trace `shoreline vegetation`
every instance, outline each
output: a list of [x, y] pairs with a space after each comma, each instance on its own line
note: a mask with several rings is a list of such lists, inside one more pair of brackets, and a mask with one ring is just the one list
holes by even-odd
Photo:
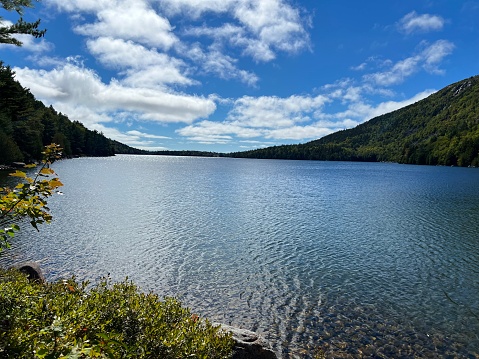
[[139, 288], [127, 279], [120, 283], [112, 283], [109, 278], [103, 278], [99, 284], [90, 286], [87, 290], [88, 282], [78, 283], [74, 278], [48, 283], [34, 277], [30, 279], [20, 270], [15, 269], [5, 270], [0, 268], [0, 357], [5, 358], [110, 358], [206, 358], [217, 359], [232, 358], [234, 342], [231, 333], [226, 331], [193, 313], [174, 298], [160, 298], [157, 294], [141, 292]]
[[[38, 358], [84, 358], [88, 357], [115, 358], [150, 358], [261, 359], [278, 359], [267, 340], [254, 332], [220, 323], [214, 323], [193, 313], [173, 297], [160, 298], [158, 294], [144, 292], [127, 278], [123, 282], [113, 283], [109, 277], [102, 278], [98, 284], [92, 285], [87, 282], [79, 283], [74, 277], [50, 283], [46, 281], [40, 266], [35, 262], [25, 262], [8, 269], [0, 268], [0, 318], [6, 318], [0, 321], [0, 353], [3, 358], [30, 358], [32, 353]], [[315, 353], [315, 358], [323, 358]]]
[[239, 152], [226, 153], [192, 150], [166, 151], [149, 151], [137, 149], [108, 138], [98, 131], [91, 131], [78, 121], [70, 121], [66, 115], [57, 112], [52, 106], [47, 107], [17, 81], [13, 70], [0, 61], [0, 170], [11, 169], [11, 164], [16, 162], [32, 163], [40, 160], [43, 146], [52, 143], [58, 143], [63, 149], [63, 155], [67, 158], [83, 157], [110, 156], [117, 154], [155, 155], [275, 159], [372, 162], [389, 162], [410, 164], [479, 167], [479, 75], [452, 84], [416, 103], [390, 113], [372, 119], [353, 128], [336, 132], [319, 139], [307, 143], [275, 146]]

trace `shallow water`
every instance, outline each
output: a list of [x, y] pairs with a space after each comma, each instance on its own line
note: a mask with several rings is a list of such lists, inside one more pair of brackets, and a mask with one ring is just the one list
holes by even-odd
[[49, 202], [55, 221], [38, 232], [28, 230], [16, 236], [14, 248], [2, 254], [0, 261], [5, 265], [22, 260], [40, 260], [49, 280], [76, 275], [77, 279], [94, 281], [109, 273], [114, 280], [122, 280], [127, 276], [145, 290], [178, 297], [195, 312], [208, 318], [259, 332], [272, 342], [275, 350], [281, 357], [310, 357], [320, 349], [331, 357], [479, 357], [479, 173], [477, 169], [337, 162], [284, 161], [150, 156], [117, 156], [112, 158], [84, 158], [57, 162], [54, 167], [65, 185], [62, 196], [56, 196]]

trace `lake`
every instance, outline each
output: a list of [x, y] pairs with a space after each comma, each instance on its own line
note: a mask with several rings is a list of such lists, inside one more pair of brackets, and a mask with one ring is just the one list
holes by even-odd
[[270, 341], [278, 355], [284, 358], [309, 358], [319, 349], [334, 357], [473, 357], [479, 357], [479, 169], [399, 165], [384, 163], [360, 163], [118, 155], [110, 158], [84, 158], [61, 161], [53, 166], [64, 184], [62, 196], [56, 196], [49, 201], [54, 221], [36, 231], [27, 229], [17, 235], [12, 249], [1, 254], [0, 263], [7, 266], [14, 261], [39, 260], [49, 281], [71, 276], [94, 282], [108, 274], [117, 282], [127, 276], [144, 290], [177, 297], [194, 312], [209, 319], [259, 332]]

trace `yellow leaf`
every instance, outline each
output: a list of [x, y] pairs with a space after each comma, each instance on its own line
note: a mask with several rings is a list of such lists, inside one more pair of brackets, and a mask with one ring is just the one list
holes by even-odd
[[40, 174], [49, 175], [54, 174], [54, 171], [50, 168], [43, 168], [40, 172]]
[[26, 172], [18, 171], [18, 169], [15, 173], [11, 173], [10, 176], [16, 177], [25, 178], [27, 177], [25, 173]]
[[50, 186], [55, 188], [58, 187], [63, 186], [63, 183], [58, 180], [52, 180], [49, 182]]

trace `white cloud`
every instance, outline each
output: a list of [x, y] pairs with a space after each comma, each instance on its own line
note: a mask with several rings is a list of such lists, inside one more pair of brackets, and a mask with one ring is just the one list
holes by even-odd
[[233, 79], [237, 79], [244, 83], [252, 86], [256, 85], [259, 79], [254, 73], [236, 68], [235, 64], [237, 60], [223, 53], [219, 50], [212, 46], [206, 51], [203, 50], [199, 44], [195, 44], [191, 46], [181, 45], [181, 49], [179, 46], [179, 51], [199, 65], [201, 68], [200, 72], [207, 74], [212, 74], [226, 80]]
[[233, 110], [228, 114], [228, 120], [243, 126], [271, 128], [291, 126], [299, 122], [308, 121], [311, 114], [322, 107], [328, 100], [325, 96], [320, 95], [315, 97], [303, 96], [293, 96], [286, 98], [272, 97], [264, 96], [255, 98], [246, 96], [235, 101]]
[[76, 22], [81, 23], [84, 19], [78, 14], [87, 13], [95, 15], [97, 21], [93, 23], [79, 24], [74, 27], [75, 31], [82, 35], [94, 37], [107, 37], [120, 38], [126, 40], [133, 40], [146, 45], [157, 47], [166, 50], [175, 44], [178, 40], [173, 33], [173, 28], [167, 19], [159, 14], [149, 5], [150, 1], [146, 0], [71, 0], [67, 1], [59, 0], [45, 0], [46, 4], [56, 8], [60, 11], [64, 11], [75, 15]]
[[[252, 72], [241, 68], [238, 63], [238, 49], [246, 56], [251, 57], [257, 61], [269, 61], [275, 58], [278, 52], [294, 53], [309, 47], [310, 41], [306, 28], [310, 25], [307, 16], [302, 16], [299, 9], [292, 6], [285, 0], [161, 0], [72, 0], [67, 2], [58, 0], [45, 0], [46, 4], [68, 13], [75, 18], [73, 27], [76, 32], [87, 37], [87, 49], [103, 64], [120, 71], [120, 81], [130, 86], [151, 87], [159, 86], [196, 85], [197, 81], [192, 80], [193, 74], [214, 75], [226, 80], [238, 80], [250, 86], [256, 86], [259, 81], [258, 76]], [[221, 16], [221, 26], [216, 26], [217, 20], [205, 15], [203, 27], [174, 28], [165, 14], [173, 19], [177, 16], [195, 19], [206, 13]], [[206, 37], [214, 38], [212, 45], [202, 40]], [[202, 37], [201, 41], [191, 43], [191, 37]], [[173, 50], [178, 58], [171, 56]]]
[[93, 13], [104, 9], [110, 7], [115, 6], [119, 2], [116, 0], [71, 0], [67, 1], [61, 0], [44, 0], [45, 4], [56, 8], [61, 11], [71, 12], [73, 13], [82, 12], [86, 12]]
[[354, 102], [348, 105], [348, 109], [342, 112], [336, 113], [333, 117], [340, 118], [356, 118], [359, 124], [361, 123], [381, 115], [392, 112], [399, 109], [417, 102], [429, 96], [435, 92], [435, 90], [425, 90], [408, 99], [401, 101], [389, 101], [381, 102], [374, 106], [373, 106], [362, 101]]
[[190, 139], [188, 140], [212, 143], [224, 143], [229, 142], [236, 138], [247, 138], [251, 139], [263, 137], [273, 139], [294, 139], [292, 140], [321, 137], [332, 131], [324, 126], [337, 126], [337, 124], [319, 122], [315, 125], [310, 124], [315, 112], [320, 111], [324, 104], [329, 101], [325, 96], [319, 95], [315, 97], [303, 96], [292, 96], [285, 98], [261, 96], [257, 98], [246, 96], [235, 101], [232, 109], [224, 122], [204, 121], [179, 129], [177, 133]]
[[403, 32], [409, 34], [418, 31], [424, 32], [441, 30], [443, 28], [445, 21], [442, 17], [435, 15], [426, 14], [420, 15], [413, 11], [406, 15], [400, 20], [398, 24], [398, 28]]
[[438, 68], [438, 67], [444, 58], [452, 53], [455, 47], [454, 44], [446, 40], [439, 40], [429, 46], [425, 41], [421, 44], [426, 47], [422, 52], [422, 56], [424, 60], [423, 68], [427, 71], [433, 73], [442, 73], [443, 71]]
[[95, 37], [110, 37], [119, 38], [127, 40], [133, 40], [146, 45], [158, 47], [162, 49], [167, 50], [172, 47], [174, 43], [178, 41], [172, 32], [172, 28], [168, 20], [160, 15], [147, 5], [147, 2], [139, 0], [130, 0], [126, 1], [119, 1], [116, 5], [101, 10], [96, 13], [97, 19], [97, 23], [80, 25], [76, 26], [75, 29], [79, 34]]
[[333, 132], [331, 129], [319, 126], [311, 125], [306, 126], [294, 126], [287, 128], [276, 129], [268, 131], [265, 136], [267, 139], [286, 140], [299, 140], [303, 141], [307, 140], [320, 138]]
[[171, 139], [171, 137], [166, 136], [162, 136], [150, 134], [142, 132], [136, 130], [132, 130], [126, 132], [127, 135], [136, 136], [142, 138], [161, 139]]
[[[197, 119], [207, 117], [217, 109], [213, 100], [208, 98], [178, 93], [166, 92], [161, 90], [148, 88], [136, 88], [125, 86], [115, 81], [108, 84], [103, 83], [97, 74], [91, 70], [83, 68], [73, 64], [66, 64], [50, 71], [15, 68], [17, 78], [24, 86], [29, 88], [36, 97], [48, 103], [53, 103], [61, 112], [64, 107], [72, 109], [66, 113], [73, 120], [79, 120], [87, 125], [96, 122], [102, 122], [109, 118], [106, 114], [121, 111], [131, 112], [136, 115], [138, 119], [163, 123], [178, 122], [190, 123]], [[84, 114], [88, 109], [88, 116]], [[94, 114], [98, 116], [96, 120]]]
[[364, 76], [365, 80], [380, 86], [389, 86], [401, 83], [408, 77], [414, 74], [422, 68], [429, 72], [436, 73], [441, 72], [438, 67], [445, 57], [451, 54], [454, 48], [454, 44], [446, 40], [439, 40], [430, 45], [424, 42], [420, 45], [424, 48], [416, 55], [409, 57], [394, 64], [386, 71], [369, 74]]
[[187, 67], [183, 61], [173, 58], [163, 53], [156, 52], [156, 49], [148, 49], [142, 45], [120, 39], [115, 39], [107, 37], [101, 37], [99, 38], [87, 41], [87, 46], [90, 52], [102, 63], [107, 67], [119, 69], [121, 75], [125, 75], [125, 78], [122, 82], [131, 86], [157, 87], [166, 84], [191, 85], [197, 83], [184, 75], [181, 71]]
[[222, 13], [226, 12], [233, 7], [236, 0], [157, 0], [158, 2], [161, 1], [166, 10], [168, 14], [174, 15], [183, 14], [191, 17], [196, 19], [200, 17], [203, 13], [207, 12]]
[[[298, 10], [294, 9], [283, 1], [275, 0], [265, 0], [261, 1], [241, 1], [234, 11], [236, 17], [250, 32], [254, 34], [261, 44], [265, 46], [265, 49], [275, 49], [291, 53], [294, 53], [309, 46], [309, 37], [303, 26], [302, 20]], [[254, 51], [261, 48], [253, 43], [254, 46], [246, 48], [245, 52], [257, 60], [268, 60], [268, 58], [262, 57], [263, 51], [257, 57]]]
[[222, 143], [232, 140], [232, 135], [242, 138], [252, 138], [261, 136], [263, 133], [261, 130], [244, 127], [237, 124], [226, 122], [217, 122], [205, 120], [195, 124], [187, 126], [176, 131], [176, 132], [182, 136], [188, 137], [190, 140], [197, 141], [214, 143], [218, 141]]
[[270, 61], [276, 57], [276, 51], [295, 53], [310, 46], [310, 39], [304, 25], [309, 26], [309, 19], [302, 17], [298, 9], [294, 8], [282, 0], [264, 0], [260, 1], [246, 0], [199, 1], [195, 0], [166, 0], [162, 3], [171, 14], [180, 14], [197, 18], [203, 13], [212, 12], [219, 14], [225, 19], [223, 24], [218, 27], [212, 27], [207, 24], [200, 27], [187, 29], [185, 34], [200, 36], [211, 36], [216, 42], [226, 43], [231, 46], [241, 48], [244, 55], [249, 56], [258, 61]]
[[367, 65], [367, 63], [365, 62], [362, 63], [356, 66], [352, 66], [351, 69], [355, 71], [361, 71], [366, 69]]

